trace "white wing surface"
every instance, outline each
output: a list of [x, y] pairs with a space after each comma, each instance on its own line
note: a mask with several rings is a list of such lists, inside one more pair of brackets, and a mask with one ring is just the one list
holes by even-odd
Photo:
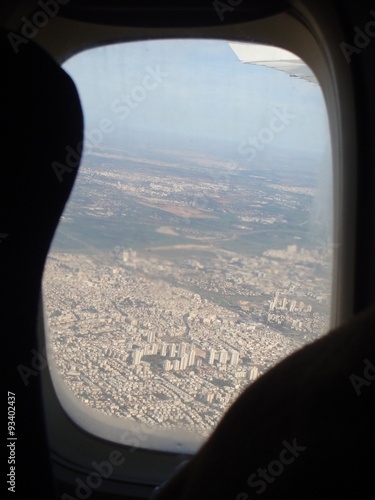
[[276, 47], [261, 45], [257, 45], [249, 43], [233, 42], [229, 42], [230, 46], [242, 63], [264, 66], [276, 69], [287, 73], [292, 77], [300, 78], [316, 84], [318, 84], [317, 79], [309, 67], [297, 56], [283, 49]]

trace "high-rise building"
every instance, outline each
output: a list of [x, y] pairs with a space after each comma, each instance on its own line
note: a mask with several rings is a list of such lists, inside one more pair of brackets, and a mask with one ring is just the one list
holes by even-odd
[[185, 355], [181, 356], [180, 363], [180, 369], [183, 370], [187, 368], [188, 364], [188, 358], [189, 358], [188, 354], [183, 354]]
[[195, 362], [195, 350], [194, 346], [193, 346], [188, 356], [188, 366], [193, 366]]
[[259, 375], [259, 371], [257, 367], [253, 367], [250, 371], [248, 375], [248, 379], [251, 381], [255, 381], [258, 377]]
[[143, 369], [143, 373], [146, 374], [150, 373], [150, 363], [145, 362], [141, 362], [141, 365]]
[[158, 345], [157, 343], [153, 343], [151, 347], [152, 348], [151, 351], [152, 354], [155, 355], [158, 353]]
[[160, 352], [161, 356], [166, 356], [167, 354], [167, 352], [168, 344], [164, 342], [161, 345], [161, 350]]
[[152, 349], [150, 345], [146, 345], [144, 348], [144, 355], [148, 355], [152, 353], [151, 352]]
[[166, 371], [170, 371], [172, 368], [172, 364], [170, 360], [165, 360], [162, 365], [164, 370]]
[[168, 349], [168, 353], [170, 357], [175, 357], [176, 355], [176, 344], [172, 343], [173, 344], [169, 344]]
[[173, 362], [173, 370], [179, 370], [180, 368], [180, 360], [176, 359]]
[[228, 359], [228, 354], [226, 350], [222, 350], [220, 353], [219, 359], [219, 363], [224, 364], [226, 364]]
[[214, 394], [212, 393], [210, 394], [205, 394], [204, 397], [204, 401], [208, 403], [212, 403], [214, 398]]
[[185, 342], [181, 342], [183, 343], [178, 346], [178, 356], [182, 356], [188, 352], [189, 346], [190, 345]]
[[216, 353], [214, 349], [210, 349], [208, 352], [208, 364], [213, 365], [215, 360], [215, 357]]
[[230, 365], [233, 366], [237, 366], [239, 362], [239, 355], [238, 351], [232, 350], [231, 352]]
[[275, 295], [273, 305], [273, 309], [276, 309], [278, 305], [279, 297], [279, 292], [278, 289], [275, 293]]
[[133, 351], [132, 365], [134, 365], [135, 366], [140, 364], [143, 354], [143, 350], [141, 349], [137, 349]]

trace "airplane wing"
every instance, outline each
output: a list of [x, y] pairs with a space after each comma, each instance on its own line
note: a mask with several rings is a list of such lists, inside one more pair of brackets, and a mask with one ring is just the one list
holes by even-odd
[[308, 81], [312, 83], [319, 84], [317, 79], [309, 67], [297, 56], [283, 49], [264, 45], [254, 45], [250, 43], [233, 42], [229, 42], [230, 46], [242, 63], [264, 66], [276, 69], [287, 73], [292, 77], [300, 78]]

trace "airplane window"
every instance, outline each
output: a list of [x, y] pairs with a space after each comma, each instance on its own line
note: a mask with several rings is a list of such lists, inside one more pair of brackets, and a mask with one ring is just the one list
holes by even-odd
[[[173, 450], [175, 440], [184, 451], [192, 441], [195, 447], [211, 433], [221, 416], [242, 390], [288, 354], [324, 334], [330, 327], [332, 272], [332, 164], [328, 119], [322, 91], [310, 69], [295, 55], [278, 48], [220, 40], [153, 40], [100, 47], [78, 54], [63, 65], [78, 87], [85, 118], [83, 157], [75, 187], [60, 222], [47, 261], [42, 287], [55, 376], [78, 406], [85, 409], [85, 418], [74, 417], [86, 428], [89, 415], [120, 429], [120, 441], [130, 443], [126, 429], [147, 428], [148, 434], [140, 446]], [[57, 182], [63, 182], [77, 166], [77, 153], [83, 145], [67, 145], [66, 165], [52, 163]]]

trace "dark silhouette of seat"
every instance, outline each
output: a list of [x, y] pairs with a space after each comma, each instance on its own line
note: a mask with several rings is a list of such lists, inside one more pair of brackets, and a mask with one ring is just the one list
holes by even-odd
[[155, 496], [158, 500], [200, 500], [213, 499], [232, 500], [277, 499], [310, 500], [374, 499], [375, 486], [375, 306], [346, 324], [290, 356], [260, 378], [243, 393], [226, 413], [211, 437], [194, 458], [177, 473]]
[[49, 55], [31, 41], [20, 45], [17, 54], [11, 44], [6, 31], [1, 30], [0, 46], [1, 74], [1, 114], [3, 125], [0, 137], [2, 161], [0, 180], [1, 285], [3, 290], [1, 303], [2, 311], [2, 338], [6, 340], [2, 350], [7, 370], [7, 390], [15, 394], [16, 410], [16, 498], [30, 498], [33, 493], [38, 498], [54, 498], [53, 485], [42, 405], [40, 371], [45, 367], [43, 347], [38, 344], [36, 328], [42, 275], [46, 257], [58, 221], [73, 185], [77, 169], [71, 166], [60, 183], [52, 163], [56, 162], [66, 166], [67, 145], [76, 149], [82, 139], [83, 121], [78, 95], [71, 79]]

